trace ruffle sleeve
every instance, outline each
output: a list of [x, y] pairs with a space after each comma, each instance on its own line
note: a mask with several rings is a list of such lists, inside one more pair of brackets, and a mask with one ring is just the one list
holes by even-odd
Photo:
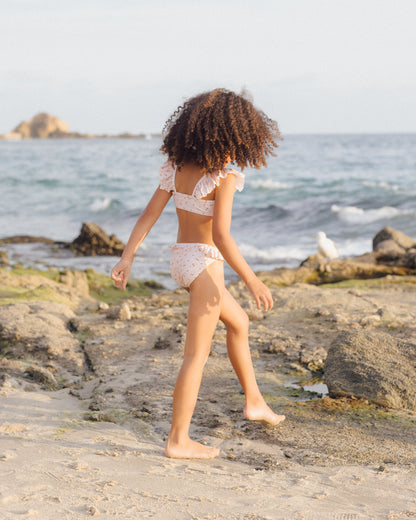
[[159, 183], [160, 189], [170, 192], [174, 191], [174, 178], [175, 168], [172, 162], [168, 160], [161, 167], [159, 171]]
[[215, 189], [220, 183], [221, 179], [226, 178], [229, 174], [233, 174], [236, 178], [236, 190], [242, 191], [244, 184], [244, 174], [240, 172], [230, 168], [226, 168], [222, 170], [214, 173], [207, 174], [201, 178], [194, 190], [194, 196], [199, 199], [205, 197]]

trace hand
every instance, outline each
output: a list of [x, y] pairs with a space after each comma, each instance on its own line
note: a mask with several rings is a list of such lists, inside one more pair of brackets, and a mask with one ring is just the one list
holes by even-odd
[[256, 277], [250, 282], [246, 284], [247, 288], [255, 299], [257, 307], [257, 309], [261, 309], [261, 303], [262, 303], [266, 311], [273, 307], [273, 299], [270, 291], [268, 287]]
[[125, 290], [130, 273], [132, 264], [129, 260], [121, 259], [111, 271], [111, 278], [115, 283], [116, 288]]

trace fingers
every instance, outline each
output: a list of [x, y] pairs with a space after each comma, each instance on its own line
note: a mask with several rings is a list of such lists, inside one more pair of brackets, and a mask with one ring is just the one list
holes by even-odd
[[[265, 311], [267, 311], [273, 308], [273, 299], [271, 294], [269, 290], [266, 291], [268, 292], [266, 292], [260, 296], [260, 299], [263, 305]], [[257, 308], [260, 309], [260, 306], [258, 302], [257, 304]]]
[[116, 288], [125, 290], [127, 283], [127, 277], [123, 270], [117, 270], [114, 267], [111, 273], [111, 278], [115, 283]]
[[273, 298], [270, 291], [268, 287], [259, 280], [257, 278], [257, 283], [252, 285], [248, 286], [249, 290], [254, 298], [256, 303], [257, 308], [259, 311], [263, 305], [265, 312], [273, 308]]
[[267, 294], [261, 294], [259, 295], [255, 294], [254, 296], [256, 304], [258, 310], [260, 310], [262, 306], [262, 304], [265, 311], [269, 310], [273, 308], [273, 299], [270, 293], [269, 294], [265, 293]]

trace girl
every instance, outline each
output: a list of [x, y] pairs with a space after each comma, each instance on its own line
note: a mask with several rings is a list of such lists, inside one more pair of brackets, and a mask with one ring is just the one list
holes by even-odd
[[172, 423], [165, 450], [165, 456], [177, 458], [212, 458], [219, 455], [219, 450], [190, 440], [188, 433], [201, 381], [204, 366], [209, 354], [212, 337], [219, 319], [225, 324], [227, 332], [227, 349], [230, 360], [245, 393], [244, 418], [275, 425], [284, 420], [285, 416], [275, 414], [265, 402], [257, 386], [248, 343], [248, 316], [224, 286], [223, 261], [227, 262], [241, 278], [254, 298], [259, 309], [262, 303], [266, 311], [273, 307], [271, 292], [256, 276], [244, 259], [230, 234], [232, 207], [234, 192], [243, 190], [244, 176], [241, 172], [225, 167], [230, 161], [242, 169], [248, 166], [259, 168], [266, 165], [266, 157], [272, 153], [280, 134], [276, 123], [255, 108], [246, 97], [224, 89], [216, 89], [191, 98], [176, 110], [165, 125], [161, 150], [169, 157], [159, 171], [159, 185], [135, 226], [120, 260], [110, 274], [117, 288], [125, 290], [135, 253], [172, 196], [178, 215], [177, 243], [171, 247], [171, 274], [176, 283], [188, 291], [190, 295], [183, 363], [174, 388]]

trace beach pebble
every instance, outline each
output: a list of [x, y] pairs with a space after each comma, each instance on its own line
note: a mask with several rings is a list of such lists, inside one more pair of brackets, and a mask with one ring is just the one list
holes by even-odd
[[364, 327], [370, 326], [380, 321], [381, 319], [380, 314], [373, 314], [375, 315], [371, 315], [363, 317], [360, 321], [360, 325]]
[[92, 516], [98, 516], [100, 514], [98, 508], [94, 505], [92, 505], [87, 508], [87, 513]]
[[131, 312], [129, 307], [127, 303], [124, 302], [121, 306], [117, 306], [111, 307], [107, 310], [106, 315], [107, 319], [113, 319], [117, 320], [126, 321], [131, 319]]
[[103, 302], [99, 302], [98, 306], [98, 310], [103, 311], [103, 310], [107, 310], [109, 309], [109, 305], [107, 303]]
[[154, 348], [160, 350], [162, 350], [167, 349], [171, 347], [171, 345], [170, 341], [166, 338], [161, 338], [159, 337], [154, 344]]

